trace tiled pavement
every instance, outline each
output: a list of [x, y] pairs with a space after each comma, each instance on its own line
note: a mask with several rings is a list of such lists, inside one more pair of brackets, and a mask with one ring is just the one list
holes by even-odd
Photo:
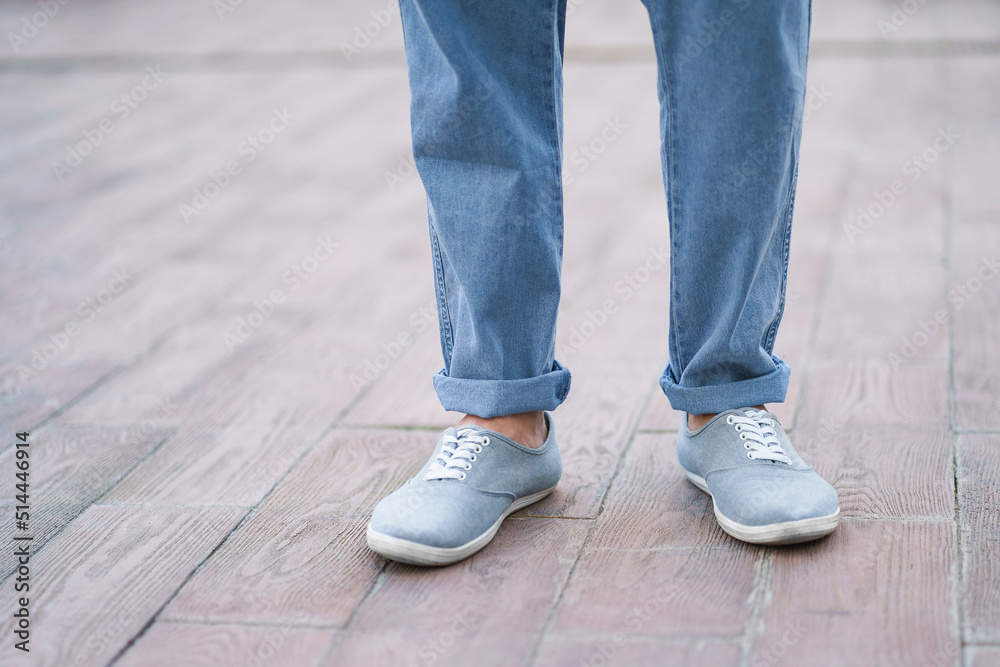
[[[658, 271], [598, 329], [584, 326], [588, 315], [668, 239], [658, 163], [657, 114], [649, 29], [639, 2], [570, 0], [565, 74], [567, 153], [594, 139], [609, 118], [627, 127], [585, 171], [570, 162], [561, 345], [575, 376], [571, 397], [557, 413], [567, 471], [556, 495], [512, 518], [490, 548], [461, 565], [430, 571], [388, 563], [366, 551], [362, 530], [373, 503], [419, 467], [440, 428], [451, 421], [434, 399], [428, 376], [439, 366], [421, 186], [408, 164], [407, 94], [398, 21], [386, 2], [188, 0], [171, 2], [74, 1], [0, 5], [5, 42], [0, 60], [0, 426], [0, 538], [0, 663], [7, 665], [835, 665], [1000, 665], [1000, 281], [994, 261], [1000, 245], [1000, 4], [984, 0], [818, 1], [814, 8], [810, 111], [804, 137], [787, 311], [776, 349], [795, 369], [788, 403], [777, 407], [801, 449], [840, 492], [845, 520], [832, 537], [800, 548], [757, 548], [737, 543], [715, 527], [710, 502], [682, 479], [672, 449], [677, 420], [655, 384], [664, 360], [668, 271]], [[13, 648], [15, 435], [31, 431], [31, 654]], [[897, 178], [906, 190], [880, 206]]]

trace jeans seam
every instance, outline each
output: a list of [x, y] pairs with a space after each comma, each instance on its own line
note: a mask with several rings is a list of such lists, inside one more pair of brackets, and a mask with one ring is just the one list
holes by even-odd
[[779, 292], [780, 296], [776, 313], [769, 326], [765, 337], [764, 346], [765, 351], [770, 355], [773, 353], [773, 348], [776, 338], [777, 331], [781, 322], [786, 301], [787, 277], [787, 270], [790, 253], [791, 214], [785, 216], [786, 218], [786, 231], [784, 235], [782, 255], [782, 278], [780, 283]]
[[[548, 102], [553, 134], [552, 148], [553, 152], [551, 164], [553, 171], [553, 177], [550, 195], [549, 210], [554, 203], [561, 219], [562, 216], [562, 134], [560, 130], [561, 120], [559, 116], [560, 105], [559, 96], [560, 92], [557, 83], [561, 74], [556, 68], [561, 68], [562, 56], [557, 58], [556, 55], [560, 48], [560, 23], [559, 12], [562, 4], [560, 0], [556, 0], [552, 5], [551, 19], [552, 23], [552, 45], [550, 49], [549, 87], [551, 96]], [[557, 225], [558, 239], [560, 254], [564, 241], [564, 222]], [[553, 329], [551, 356], [554, 363], [555, 353], [556, 331]], [[546, 372], [551, 372], [553, 364], [550, 364]]]
[[790, 255], [790, 240], [793, 217], [794, 203], [797, 185], [798, 163], [798, 139], [801, 135], [802, 124], [800, 119], [799, 125], [793, 136], [791, 150], [794, 167], [789, 185], [787, 198], [784, 208], [784, 222], [785, 230], [783, 235], [782, 258], [782, 274], [779, 291], [780, 297], [776, 314], [768, 328], [764, 341], [764, 350], [771, 355], [777, 331], [781, 321], [786, 300], [788, 266]]
[[676, 315], [678, 307], [677, 301], [679, 293], [677, 286], [676, 265], [675, 258], [680, 255], [676, 245], [679, 234], [677, 232], [677, 205], [673, 185], [676, 180], [675, 176], [674, 143], [676, 136], [672, 85], [665, 54], [666, 46], [657, 4], [654, 0], [648, 4], [650, 11], [655, 41], [659, 41], [656, 50], [664, 88], [664, 104], [666, 108], [666, 126], [663, 139], [665, 187], [668, 213], [668, 232], [670, 236], [671, 255], [670, 260], [670, 288], [669, 323], [673, 336], [672, 355], [676, 360], [678, 368], [673, 370], [679, 386], [681, 370], [684, 366], [681, 350], [679, 324]]
[[437, 285], [437, 300], [439, 315], [439, 328], [444, 347], [445, 364], [450, 370], [450, 363], [453, 350], [453, 339], [451, 319], [447, 296], [447, 290], [440, 245], [436, 229], [430, 224], [430, 232], [435, 271], [435, 281]]
[[[780, 298], [776, 314], [767, 330], [763, 343], [766, 353], [772, 354], [778, 328], [780, 324], [786, 302], [787, 277], [790, 254], [790, 240], [799, 166], [798, 155], [803, 127], [803, 115], [800, 111], [797, 115], [797, 126], [792, 138], [792, 162], [794, 166], [785, 206], [785, 232], [783, 241], [782, 262], [782, 277], [780, 285]], [[806, 51], [804, 60], [802, 64], [803, 72], [807, 71], [808, 62], [809, 38], [811, 30], [812, 1], [807, 2], [806, 45]], [[801, 103], [804, 108], [805, 99], [808, 87], [804, 85], [801, 97]]]

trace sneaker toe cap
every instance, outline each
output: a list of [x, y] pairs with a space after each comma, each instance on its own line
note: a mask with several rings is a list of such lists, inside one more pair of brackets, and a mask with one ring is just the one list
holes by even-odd
[[804, 470], [749, 471], [738, 469], [716, 473], [709, 476], [707, 482], [719, 511], [729, 519], [746, 526], [761, 526], [828, 516], [837, 512], [839, 508], [839, 499], [835, 489], [812, 469]]
[[512, 502], [509, 497], [482, 493], [468, 487], [443, 489], [438, 483], [405, 485], [378, 503], [373, 511], [369, 529], [388, 536], [438, 548], [454, 548], [464, 545], [488, 530], [500, 517]]

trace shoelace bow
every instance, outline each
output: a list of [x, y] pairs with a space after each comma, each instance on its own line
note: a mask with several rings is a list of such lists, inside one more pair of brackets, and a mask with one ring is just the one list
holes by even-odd
[[472, 465], [477, 459], [477, 455], [483, 451], [483, 447], [491, 444], [488, 436], [482, 434], [478, 429], [466, 428], [456, 429], [455, 435], [447, 434], [443, 435], [443, 444], [440, 451], [435, 458], [424, 477], [425, 481], [440, 479], [452, 479], [465, 480], [467, 471], [472, 469]]
[[747, 410], [741, 415], [728, 415], [727, 424], [734, 425], [744, 443], [744, 447], [748, 450], [747, 457], [753, 460], [767, 460], [783, 463], [790, 464], [791, 460], [783, 449], [777, 437], [776, 421], [768, 417], [766, 411], [756, 410]]

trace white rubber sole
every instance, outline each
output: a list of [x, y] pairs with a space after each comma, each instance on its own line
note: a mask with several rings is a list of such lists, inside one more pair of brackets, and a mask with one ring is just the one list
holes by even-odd
[[367, 545], [374, 551], [388, 558], [405, 563], [424, 566], [438, 566], [451, 564], [469, 557], [488, 545], [495, 535], [503, 521], [512, 513], [546, 497], [557, 487], [553, 486], [549, 489], [517, 499], [511, 505], [490, 528], [480, 535], [463, 545], [451, 548], [434, 547], [384, 534], [373, 530], [370, 523], [366, 531]]
[[[834, 531], [839, 523], [839, 509], [833, 514], [805, 519], [759, 526], [747, 526], [734, 521], [724, 516], [720, 511], [717, 504], [713, 503], [714, 511], [720, 527], [727, 533], [736, 538], [749, 543], [775, 545], [800, 543], [818, 539]], [[690, 482], [712, 497], [704, 478], [685, 470], [685, 474]]]

